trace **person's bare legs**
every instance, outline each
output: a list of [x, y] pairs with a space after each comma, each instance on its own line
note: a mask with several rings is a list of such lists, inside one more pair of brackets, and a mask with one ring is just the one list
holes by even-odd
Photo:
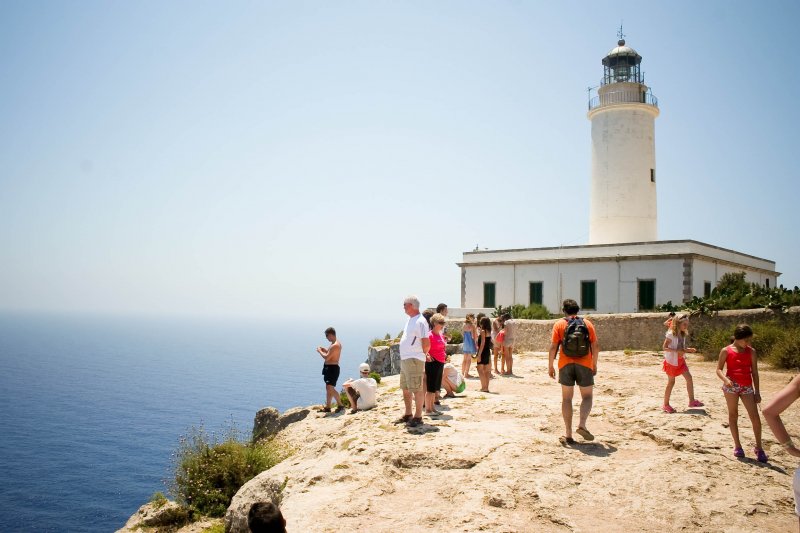
[[582, 399], [580, 407], [579, 426], [577, 427], [587, 430], [586, 424], [593, 405], [593, 386], [586, 387], [579, 387]]
[[665, 391], [664, 396], [664, 401], [663, 405], [666, 406], [670, 404], [671, 393], [675, 384], [676, 379], [672, 376], [668, 376], [668, 380]]
[[435, 393], [431, 392], [425, 392], [425, 410], [426, 414], [432, 414], [434, 411]]
[[495, 375], [500, 373], [498, 369], [498, 362], [500, 354], [500, 348], [496, 346], [493, 349], [494, 371]]
[[489, 383], [490, 375], [491, 371], [490, 364], [479, 364], [477, 365], [480, 378], [481, 388], [481, 392], [488, 392]]
[[762, 429], [760, 417], [754, 395], [748, 394], [740, 396], [745, 407], [752, 424], [757, 449], [762, 449]]
[[695, 400], [693, 383], [693, 379], [691, 373], [687, 370], [682, 374], [686, 381], [687, 391], [689, 398], [689, 404], [693, 403]]
[[565, 425], [566, 430], [565, 434], [565, 438], [572, 439], [572, 427], [571, 427], [573, 415], [573, 407], [572, 402], [574, 394], [574, 386], [568, 386], [562, 385], [562, 415]]
[[332, 405], [332, 403], [335, 399], [337, 402], [337, 408], [339, 404], [338, 398], [338, 394], [335, 387], [331, 385], [326, 385], [326, 407], [330, 408]]
[[739, 396], [736, 394], [724, 393], [728, 410], [728, 414], [729, 428], [734, 442], [735, 448], [742, 448], [739, 436], [738, 423], [738, 408]]
[[403, 397], [404, 405], [405, 409], [404, 416], [412, 416], [412, 396], [413, 396], [412, 392], [407, 389], [403, 389]]
[[469, 373], [471, 365], [471, 354], [463, 354], [462, 367], [462, 374], [464, 378], [471, 377]]
[[350, 402], [351, 408], [353, 410], [357, 410], [357, 400], [354, 392], [351, 386], [344, 386], [344, 389]]
[[[413, 395], [415, 403], [415, 411], [414, 418], [422, 418], [422, 412], [425, 393], [424, 389], [421, 386], [418, 391], [414, 392]], [[409, 414], [410, 412], [410, 406], [409, 408]]]
[[507, 375], [513, 375], [513, 357], [512, 353], [513, 351], [513, 347], [507, 347], [505, 357], [506, 363]]

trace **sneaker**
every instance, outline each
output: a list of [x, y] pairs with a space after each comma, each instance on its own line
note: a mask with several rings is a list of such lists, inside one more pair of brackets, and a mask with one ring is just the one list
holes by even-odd
[[394, 421], [394, 424], [402, 424], [407, 423], [412, 419], [412, 415], [404, 415], [398, 419]]
[[[740, 447], [734, 449], [734, 456], [737, 458], [744, 458], [745, 456], [744, 450]], [[763, 454], [763, 449], [762, 452]]]
[[676, 411], [675, 409], [668, 404], [666, 406], [665, 404], [662, 408], [663, 411], [670, 414], [674, 414]]
[[411, 418], [411, 419], [407, 424], [408, 427], [416, 427], [422, 424], [422, 418], [418, 418], [414, 417], [415, 418]]
[[757, 459], [758, 461], [762, 463], [766, 463], [768, 462], [768, 458], [766, 454], [763, 449], [758, 448], [754, 448], [754, 452], [756, 453]]
[[689, 407], [691, 408], [702, 407], [704, 406], [704, 403], [700, 401], [695, 399], [689, 403]]

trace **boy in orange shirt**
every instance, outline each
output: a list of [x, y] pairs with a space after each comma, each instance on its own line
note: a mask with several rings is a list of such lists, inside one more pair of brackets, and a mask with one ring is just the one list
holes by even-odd
[[586, 423], [592, 407], [594, 378], [596, 374], [599, 350], [595, 329], [591, 322], [578, 316], [580, 308], [575, 300], [569, 299], [563, 301], [564, 319], [556, 322], [553, 327], [549, 357], [548, 372], [551, 378], [555, 380], [556, 374], [554, 364], [556, 353], [559, 352], [558, 362], [559, 374], [558, 380], [562, 389], [562, 414], [566, 429], [565, 436], [559, 440], [564, 444], [575, 444], [572, 435], [573, 401], [575, 384], [579, 386], [582, 400], [581, 402], [579, 424], [576, 432], [586, 440], [593, 440], [594, 436], [586, 429]]

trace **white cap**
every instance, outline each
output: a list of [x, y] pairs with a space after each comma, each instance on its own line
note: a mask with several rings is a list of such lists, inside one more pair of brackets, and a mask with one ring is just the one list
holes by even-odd
[[370, 368], [369, 364], [365, 363], [361, 363], [363, 364], [360, 364], [359, 369], [360, 372], [369, 372], [370, 370]]

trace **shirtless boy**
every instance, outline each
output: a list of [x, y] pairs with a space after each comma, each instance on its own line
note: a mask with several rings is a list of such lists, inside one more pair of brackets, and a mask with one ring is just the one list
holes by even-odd
[[326, 401], [325, 406], [320, 412], [331, 412], [331, 404], [332, 400], [336, 399], [337, 405], [336, 413], [344, 409], [340, 403], [336, 387], [340, 372], [339, 361], [341, 353], [341, 343], [337, 340], [335, 330], [332, 326], [325, 330], [326, 339], [331, 343], [328, 348], [318, 347], [317, 352], [324, 360], [322, 373], [326, 389]]

